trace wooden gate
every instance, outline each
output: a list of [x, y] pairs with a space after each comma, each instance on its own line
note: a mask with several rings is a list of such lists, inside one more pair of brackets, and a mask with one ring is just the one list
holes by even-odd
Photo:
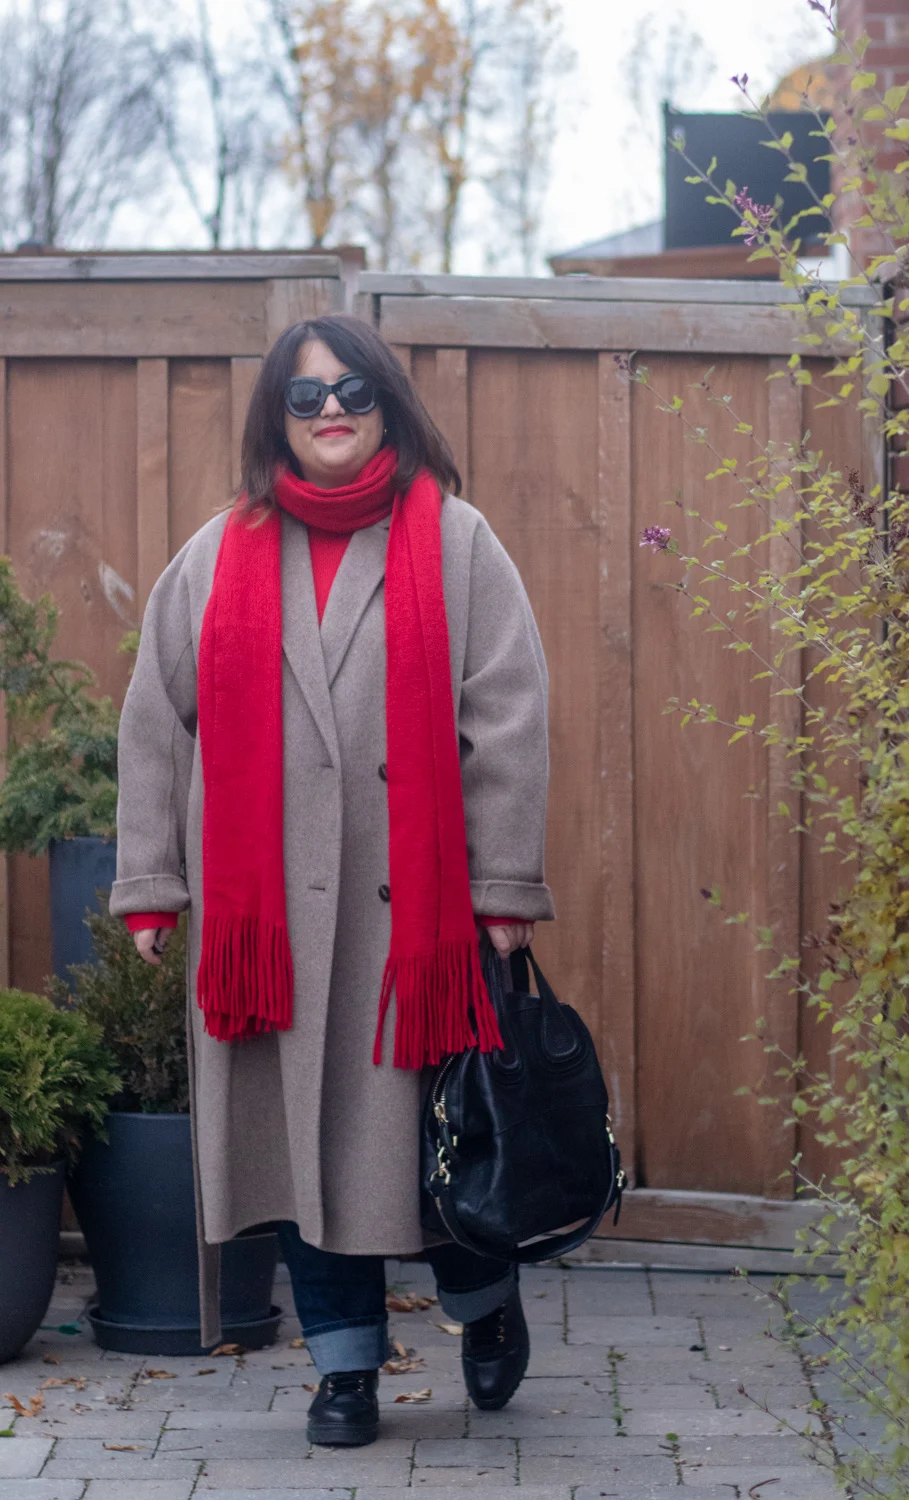
[[[740, 1039], [766, 1016], [769, 1037], [823, 1067], [830, 1040], [781, 985], [763, 978], [770, 965], [741, 925], [727, 924], [702, 894], [720, 885], [730, 913], [748, 910], [776, 931], [780, 949], [797, 952], [802, 934], [820, 929], [838, 874], [771, 815], [785, 780], [782, 761], [748, 737], [729, 750], [724, 729], [680, 726], [664, 709], [670, 696], [713, 703], [727, 719], [746, 709], [762, 724], [771, 713], [765, 684], [750, 684], [753, 667], [704, 630], [672, 587], [679, 565], [636, 544], [644, 525], [667, 525], [693, 548], [700, 538], [686, 507], [722, 518], [743, 542], [766, 529], [757, 509], [734, 508], [735, 480], [704, 481], [714, 462], [645, 388], [628, 380], [621, 357], [634, 352], [664, 398], [679, 393], [724, 456], [755, 456], [728, 413], [748, 417], [759, 441], [791, 442], [810, 429], [810, 444], [873, 484], [880, 462], [853, 412], [816, 410], [819, 395], [784, 378], [799, 328], [778, 287], [761, 283], [362, 276], [346, 287], [331, 257], [204, 255], [0, 260], [0, 550], [8, 551], [28, 592], [51, 590], [63, 608], [62, 648], [92, 664], [105, 690], [122, 694], [126, 668], [115, 648], [167, 559], [232, 492], [245, 404], [262, 352], [290, 320], [347, 305], [375, 323], [408, 365], [421, 395], [453, 443], [469, 499], [485, 513], [519, 566], [541, 627], [552, 679], [552, 789], [547, 862], [559, 920], [540, 935], [540, 957], [595, 1031], [607, 1072], [616, 1127], [633, 1180], [619, 1232], [634, 1259], [691, 1260], [691, 1244], [730, 1245], [755, 1268], [768, 1248], [785, 1247], [808, 1210], [796, 1203], [790, 1162], [799, 1149], [809, 1177], [827, 1166], [813, 1139], [736, 1088], [762, 1080], [762, 1049]], [[20, 857], [9, 862], [8, 970], [14, 983], [39, 989], [49, 965], [45, 863]], [[818, 375], [837, 349], [812, 350]]]

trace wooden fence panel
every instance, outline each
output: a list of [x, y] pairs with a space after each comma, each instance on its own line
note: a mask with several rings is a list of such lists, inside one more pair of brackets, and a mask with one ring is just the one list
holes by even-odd
[[[727, 750], [728, 724], [747, 708], [765, 723], [766, 685], [742, 695], [741, 659], [727, 649], [725, 634], [704, 632], [705, 619], [690, 620], [691, 601], [673, 589], [683, 570], [670, 556], [637, 547], [634, 577], [635, 780], [637, 927], [638, 1144], [643, 1181], [650, 1187], [762, 1193], [764, 1121], [757, 1105], [733, 1090], [760, 1075], [760, 1051], [740, 1043], [764, 1008], [750, 936], [743, 925], [727, 925], [723, 916], [748, 909], [764, 920], [762, 880], [766, 856], [766, 756], [750, 737]], [[711, 455], [691, 440], [681, 419], [661, 412], [651, 392], [636, 384], [632, 398], [635, 531], [650, 525], [669, 526], [684, 553], [701, 552], [713, 518], [727, 522], [732, 545], [755, 539], [763, 526], [756, 509], [730, 509], [741, 493], [732, 477], [705, 483]], [[704, 358], [647, 357], [653, 385], [663, 397], [681, 394], [693, 424], [709, 423], [722, 454], [751, 458], [746, 438], [722, 431], [723, 413], [696, 386], [704, 374]], [[736, 412], [748, 411], [759, 440], [767, 438], [763, 361], [718, 360], [711, 382], [714, 394], [730, 394]], [[680, 726], [679, 718], [663, 711], [671, 697], [712, 705], [724, 724]], [[724, 585], [702, 583], [705, 570], [697, 566], [689, 576], [688, 590], [714, 600], [718, 614], [730, 608]], [[717, 911], [703, 895], [719, 886], [726, 909]], [[685, 506], [699, 510], [701, 519], [685, 514]]]
[[[735, 1087], [767, 1080], [762, 1049], [739, 1040], [764, 1015], [772, 1037], [823, 1067], [831, 1040], [783, 984], [766, 982], [773, 956], [756, 952], [747, 927], [724, 919], [744, 910], [773, 927], [784, 950], [820, 924], [840, 872], [794, 840], [770, 813], [784, 791], [787, 766], [750, 736], [729, 749], [725, 725], [687, 727], [663, 711], [670, 695], [714, 704], [724, 720], [752, 711], [759, 726], [771, 712], [767, 683], [753, 683], [754, 660], [723, 649], [728, 637], [705, 631], [677, 590], [679, 562], [636, 545], [644, 525], [668, 525], [683, 544], [702, 546], [705, 527], [678, 502], [728, 523], [734, 540], [756, 537], [768, 520], [756, 509], [735, 508], [736, 480], [704, 481], [717, 460], [621, 370], [613, 353], [638, 348], [660, 392], [681, 394], [693, 422], [708, 426], [720, 452], [747, 461], [755, 452], [711, 396], [727, 394], [763, 440], [791, 441], [804, 419], [841, 468], [873, 469], [876, 458], [856, 422], [812, 409], [813, 395], [767, 375], [785, 365], [799, 330], [773, 288], [755, 285], [364, 276], [348, 303], [386, 332], [451, 444], [470, 500], [486, 515], [522, 573], [540, 626], [550, 671], [552, 772], [547, 864], [559, 920], [540, 931], [539, 950], [563, 997], [580, 1008], [600, 1045], [624, 1158], [637, 1185], [621, 1230], [635, 1239], [768, 1246], [788, 1243], [802, 1207], [773, 1201], [792, 1196], [791, 1157], [799, 1145], [814, 1176], [829, 1159]], [[0, 262], [0, 534], [28, 594], [51, 590], [61, 606], [65, 652], [88, 660], [105, 690], [122, 695], [128, 664], [115, 648], [169, 557], [236, 493], [244, 412], [265, 350], [287, 323], [342, 306], [342, 281], [327, 257], [265, 256], [84, 257]], [[10, 970], [14, 983], [40, 989], [50, 963], [45, 862], [19, 858], [9, 862]], [[688, 584], [726, 610], [736, 602], [694, 570]], [[0, 867], [0, 983], [6, 972], [3, 871]], [[772, 544], [760, 556], [783, 568], [785, 543]], [[701, 892], [720, 886], [726, 909], [715, 910]], [[774, 513], [790, 513], [795, 497], [782, 490]], [[763, 654], [770, 650], [769, 617], [759, 622]]]
[[171, 553], [175, 554], [197, 530], [228, 504], [231, 496], [233, 469], [232, 431], [233, 409], [231, 367], [228, 361], [205, 361], [175, 360], [170, 362], [169, 475], [169, 529]]

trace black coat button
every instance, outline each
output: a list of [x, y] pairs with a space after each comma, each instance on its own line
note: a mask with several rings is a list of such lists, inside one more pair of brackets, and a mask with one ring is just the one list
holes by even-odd
[[383, 902], [390, 902], [391, 898], [391, 894], [389, 886], [386, 884], [382, 884], [378, 890], [378, 895]]
[[387, 767], [386, 763], [382, 763], [379, 767], [378, 772], [380, 778], [383, 782], [387, 782]]

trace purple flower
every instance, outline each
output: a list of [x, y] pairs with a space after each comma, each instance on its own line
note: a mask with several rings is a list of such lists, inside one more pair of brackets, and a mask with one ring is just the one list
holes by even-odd
[[639, 546], [650, 546], [652, 550], [668, 550], [671, 533], [671, 529], [654, 525], [644, 528], [640, 535]]
[[[749, 228], [749, 232], [744, 238], [745, 245], [753, 245], [759, 242], [760, 237], [768, 230], [773, 220], [775, 212], [773, 206], [756, 204], [749, 196], [747, 186], [743, 186], [735, 196], [733, 201], [741, 216], [742, 225]], [[753, 216], [749, 220], [747, 215]]]

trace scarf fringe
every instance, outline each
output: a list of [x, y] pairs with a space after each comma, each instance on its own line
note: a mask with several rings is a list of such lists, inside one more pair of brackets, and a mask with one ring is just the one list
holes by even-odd
[[430, 953], [395, 957], [390, 955], [384, 970], [373, 1059], [376, 1066], [382, 1061], [382, 1034], [393, 988], [396, 996], [394, 1067], [412, 1069], [436, 1065], [445, 1056], [478, 1044], [483, 1052], [504, 1046], [483, 975], [476, 936], [442, 943]]
[[204, 1014], [206, 1030], [218, 1040], [226, 1041], [253, 1036], [263, 1031], [290, 1029], [293, 1017], [293, 964], [286, 925], [251, 916], [205, 914], [203, 921], [202, 952], [197, 981], [198, 1002]]

